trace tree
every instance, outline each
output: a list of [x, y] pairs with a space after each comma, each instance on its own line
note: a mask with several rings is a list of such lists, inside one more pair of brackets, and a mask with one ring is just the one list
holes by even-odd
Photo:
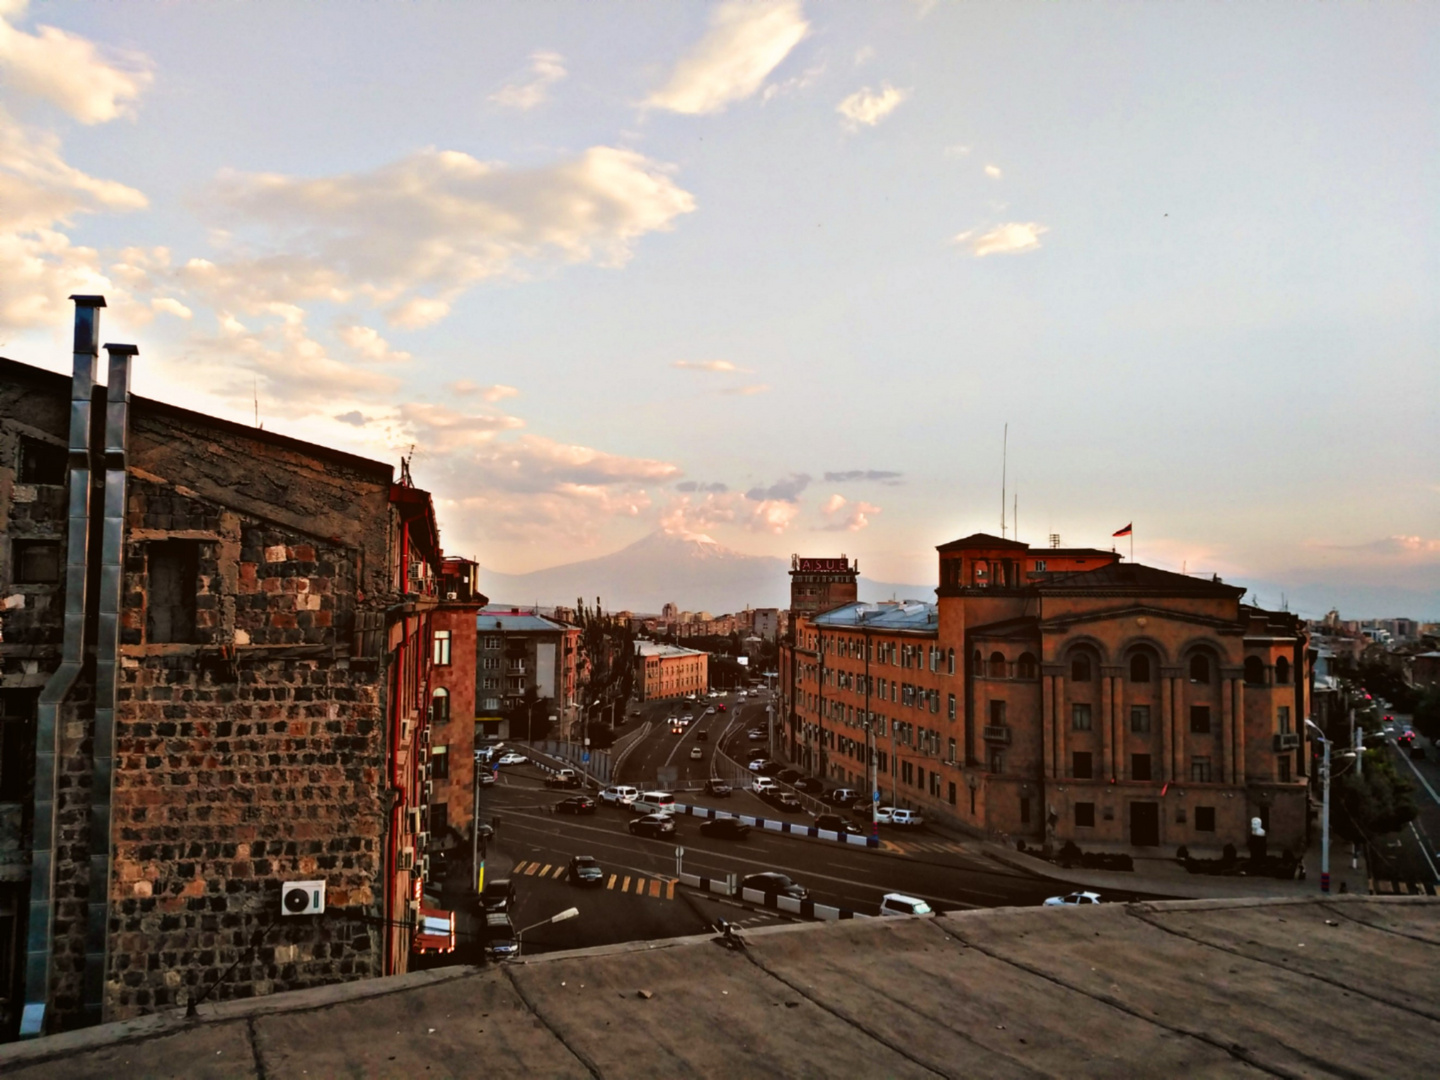
[[1429, 687], [1421, 692], [1413, 710], [1413, 726], [1421, 735], [1433, 741], [1440, 740], [1440, 687]]
[[610, 709], [612, 718], [617, 710], [622, 714], [633, 692], [635, 670], [633, 634], [628, 624], [621, 625], [612, 617], [604, 614], [598, 596], [593, 608], [587, 607], [582, 599], [577, 601], [576, 622], [581, 629], [580, 656], [583, 667], [581, 702], [588, 718], [597, 701], [601, 710]]
[[1363, 774], [1357, 774], [1353, 769], [1335, 778], [1332, 784], [1333, 807], [1332, 825], [1341, 836], [1354, 843], [1366, 844], [1385, 834], [1397, 831], [1414, 819], [1418, 812], [1413, 796], [1413, 787], [1399, 775], [1386, 750], [1378, 749], [1364, 752]]

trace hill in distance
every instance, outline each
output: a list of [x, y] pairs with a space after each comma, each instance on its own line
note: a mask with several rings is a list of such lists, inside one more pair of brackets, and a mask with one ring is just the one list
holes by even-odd
[[[598, 595], [605, 609], [657, 613], [670, 601], [687, 611], [709, 611], [716, 615], [738, 611], [746, 607], [787, 607], [789, 600], [789, 561], [779, 557], [744, 555], [705, 537], [683, 536], [656, 531], [620, 550], [604, 556], [517, 575], [479, 569], [479, 587], [494, 603], [524, 606], [573, 606], [579, 597], [591, 604]], [[859, 581], [859, 599], [934, 599], [934, 586], [903, 585], [871, 581], [863, 577]]]

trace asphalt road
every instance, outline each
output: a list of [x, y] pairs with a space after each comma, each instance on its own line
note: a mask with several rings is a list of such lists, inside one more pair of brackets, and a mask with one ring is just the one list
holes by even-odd
[[1399, 775], [1410, 781], [1419, 813], [1417, 819], [1397, 833], [1382, 838], [1373, 845], [1371, 875], [1379, 881], [1440, 885], [1440, 762], [1440, 751], [1428, 740], [1417, 734], [1414, 742], [1426, 750], [1425, 761], [1411, 759], [1408, 751], [1395, 741], [1398, 734], [1411, 728], [1411, 717], [1396, 713], [1391, 732], [1387, 734], [1387, 746]]
[[[744, 729], [749, 726], [765, 727], [765, 701], [752, 699], [739, 703], [733, 694], [697, 702], [687, 711], [679, 701], [648, 702], [640, 705], [641, 720], [651, 724], [648, 734], [625, 755], [615, 772], [615, 782], [644, 787], [661, 781], [668, 787], [699, 785], [717, 773], [712, 765], [715, 749], [737, 737], [744, 739]], [[687, 715], [695, 718], [679, 735], [672, 732], [668, 718]], [[697, 760], [691, 758], [691, 752], [698, 748], [703, 756]], [[706, 741], [699, 741], [700, 732], [705, 732]], [[638, 722], [630, 720], [627, 730]], [[718, 711], [723, 703], [726, 712]]]

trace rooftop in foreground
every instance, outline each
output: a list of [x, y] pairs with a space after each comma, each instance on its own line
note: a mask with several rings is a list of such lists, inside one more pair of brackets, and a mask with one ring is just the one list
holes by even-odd
[[1143, 903], [1082, 909], [971, 910], [931, 919], [881, 919], [750, 931], [745, 948], [731, 951], [709, 936], [556, 954], [497, 968], [457, 968], [202, 1007], [200, 1021], [162, 1015], [0, 1048], [0, 1070], [8, 1079], [181, 1075], [192, 1077], [467, 1076], [521, 1077], [826, 1076], [1431, 1075], [1440, 1038], [1440, 901], [1345, 896], [1328, 900]]

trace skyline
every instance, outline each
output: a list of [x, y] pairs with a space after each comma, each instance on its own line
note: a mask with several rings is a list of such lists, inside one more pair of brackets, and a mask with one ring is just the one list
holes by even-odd
[[1009, 491], [1019, 493], [1020, 539], [1097, 547], [1133, 519], [1137, 560], [1282, 591], [1316, 585], [1418, 601], [1356, 614], [1440, 615], [1440, 477], [1424, 453], [1437, 433], [1435, 156], [1437, 15], [1430, 8], [1286, 7], [1247, 10], [915, 4], [843, 8], [797, 3], [686, 5], [128, 7], [0, 2], [0, 353], [63, 371], [71, 292], [106, 293], [105, 339], [138, 343], [137, 392], [392, 462], [413, 447], [416, 482], [434, 492], [448, 549], [511, 575], [606, 555], [654, 531], [708, 537], [753, 556], [845, 550], [880, 581], [932, 581], [934, 545], [976, 531], [999, 533], [1002, 425], [1009, 423]]

